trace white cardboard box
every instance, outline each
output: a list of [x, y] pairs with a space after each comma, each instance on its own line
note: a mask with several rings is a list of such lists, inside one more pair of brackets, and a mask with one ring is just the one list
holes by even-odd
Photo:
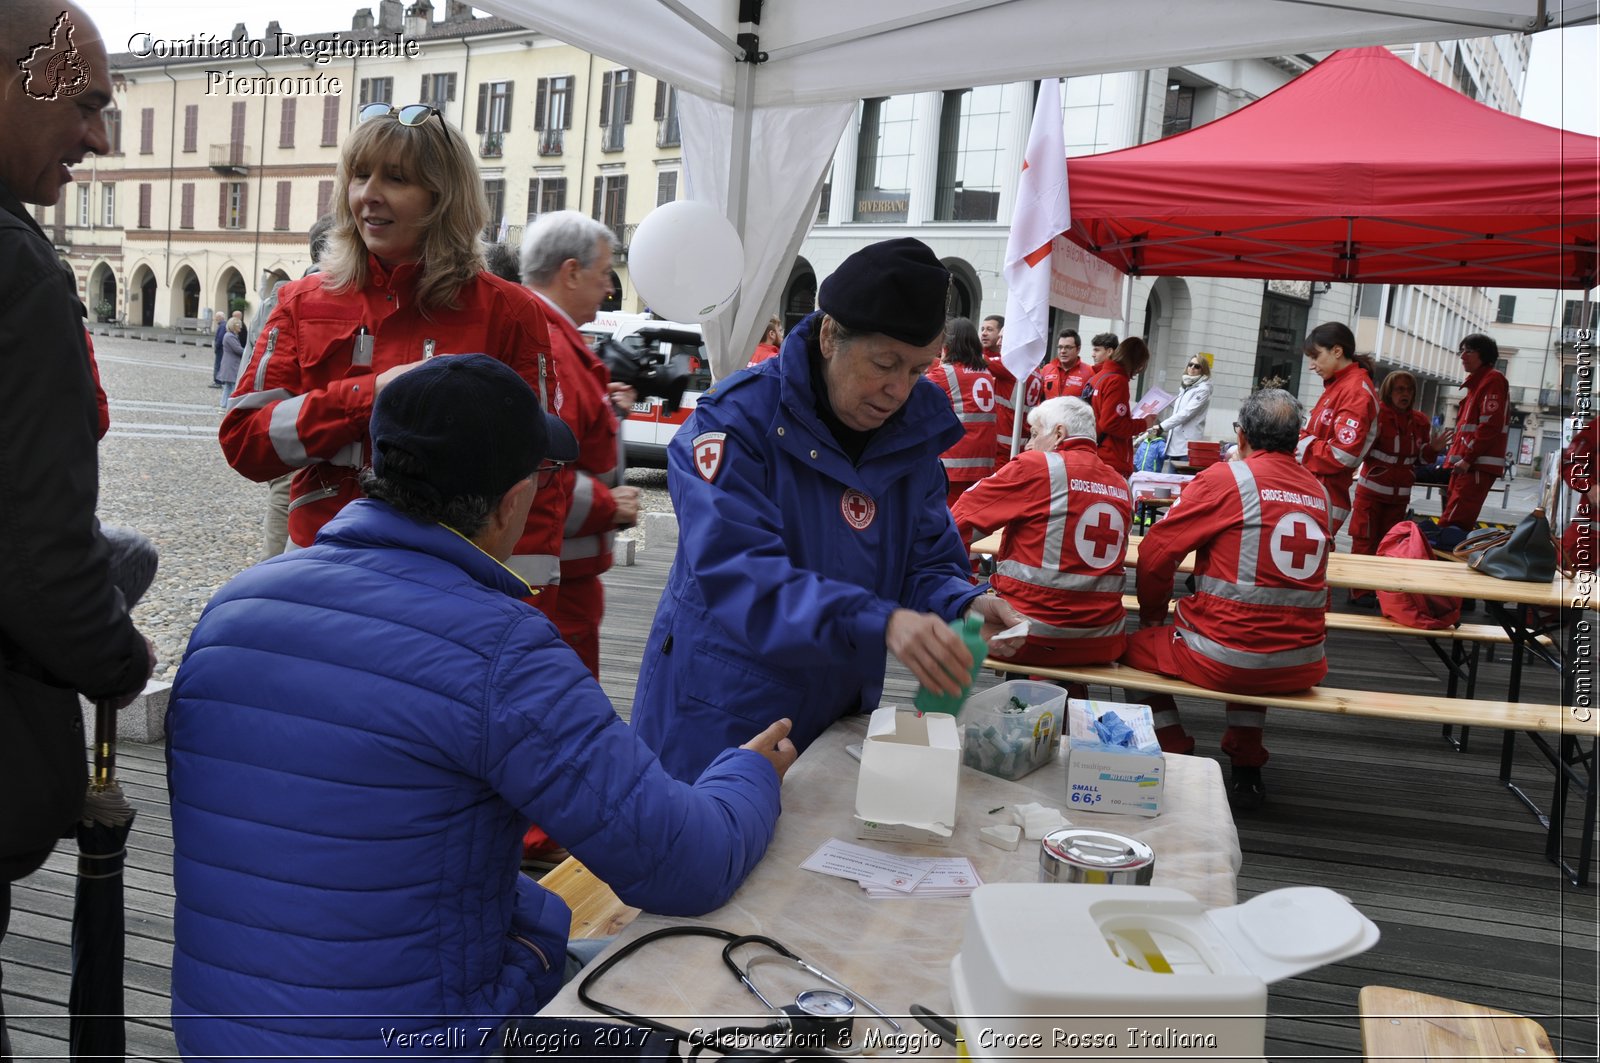
[[[1160, 814], [1165, 762], [1155, 735], [1150, 707], [1142, 705], [1070, 699], [1067, 708], [1068, 729], [1065, 752], [1067, 766], [1068, 814], [1078, 810], [1127, 814], [1154, 817]], [[1094, 721], [1109, 712], [1120, 718], [1134, 732], [1134, 749], [1104, 745], [1095, 732]]]
[[866, 839], [948, 845], [955, 821], [962, 749], [954, 716], [941, 713], [919, 714], [913, 710], [885, 706], [873, 711], [862, 750], [855, 809], [856, 837]]

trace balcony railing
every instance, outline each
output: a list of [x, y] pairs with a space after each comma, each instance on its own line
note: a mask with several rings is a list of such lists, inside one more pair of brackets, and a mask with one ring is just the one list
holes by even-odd
[[210, 167], [215, 170], [231, 173], [242, 174], [248, 171], [249, 146], [241, 143], [210, 144]]
[[625, 133], [626, 127], [621, 121], [613, 121], [611, 125], [602, 127], [602, 138], [601, 151], [612, 152], [622, 151], [625, 146]]
[[637, 224], [619, 223], [610, 226], [615, 239], [615, 259], [619, 262], [626, 262], [632, 238], [637, 228]]
[[480, 145], [480, 157], [495, 158], [501, 157], [503, 149], [503, 141], [504, 133], [500, 131], [493, 131], [482, 134]]
[[564, 129], [547, 129], [541, 132], [538, 147], [538, 153], [542, 156], [562, 155], [564, 147]]

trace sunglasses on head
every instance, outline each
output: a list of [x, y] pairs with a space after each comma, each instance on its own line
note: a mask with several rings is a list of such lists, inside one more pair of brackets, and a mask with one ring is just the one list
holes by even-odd
[[412, 104], [397, 109], [387, 103], [373, 103], [362, 107], [358, 113], [358, 124], [376, 118], [394, 116], [402, 125], [414, 127], [423, 125], [431, 116], [439, 116], [441, 123], [444, 121], [442, 112], [433, 106], [422, 104]]

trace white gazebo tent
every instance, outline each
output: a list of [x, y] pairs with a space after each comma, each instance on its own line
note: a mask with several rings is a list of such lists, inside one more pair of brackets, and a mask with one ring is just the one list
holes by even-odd
[[746, 259], [740, 301], [705, 327], [714, 370], [719, 376], [743, 365], [807, 232], [829, 161], [857, 100], [874, 96], [1339, 48], [1524, 32], [1595, 22], [1596, 0], [975, 0], [479, 0], [487, 10], [670, 83], [680, 89], [687, 196], [723, 209], [743, 237]]

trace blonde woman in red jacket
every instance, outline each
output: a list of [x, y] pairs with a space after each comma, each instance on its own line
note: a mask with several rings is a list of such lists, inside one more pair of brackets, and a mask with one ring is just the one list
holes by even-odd
[[1307, 338], [1303, 352], [1314, 372], [1324, 380], [1324, 392], [1314, 406], [1296, 449], [1297, 460], [1318, 480], [1328, 493], [1330, 537], [1339, 533], [1350, 513], [1352, 480], [1378, 433], [1378, 397], [1366, 365], [1356, 357], [1354, 336], [1343, 323], [1331, 322], [1317, 326]]
[[[486, 272], [480, 236], [488, 215], [474, 150], [437, 109], [424, 105], [373, 104], [361, 109], [359, 123], [342, 144], [333, 199], [333, 223], [321, 272], [281, 286], [277, 304], [256, 343], [218, 432], [229, 465], [262, 483], [293, 472], [288, 530], [295, 547], [309, 546], [322, 526], [361, 493], [357, 474], [369, 461], [368, 425], [374, 397], [393, 380], [433, 357], [484, 352], [509, 365], [533, 387], [548, 411], [561, 414], [563, 394], [549, 359], [550, 341], [542, 304], [527, 289]], [[508, 566], [530, 586], [530, 595], [553, 594], [558, 583], [564, 501], [554, 483], [543, 491]]]

